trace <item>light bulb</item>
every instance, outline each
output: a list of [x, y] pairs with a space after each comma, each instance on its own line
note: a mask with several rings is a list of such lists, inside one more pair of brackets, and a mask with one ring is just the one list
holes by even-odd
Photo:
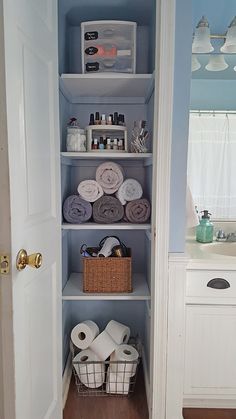
[[199, 21], [195, 31], [194, 37], [192, 45], [192, 52], [195, 53], [205, 53], [212, 52], [214, 49], [211, 43], [210, 38], [210, 33], [209, 24], [207, 20], [203, 15], [200, 21]]
[[208, 63], [205, 68], [209, 71], [222, 71], [228, 68], [228, 64], [227, 64], [223, 55], [217, 54], [213, 54], [210, 58]]
[[220, 49], [222, 52], [227, 53], [236, 53], [236, 15], [231, 22], [228, 28], [227, 34], [226, 35], [226, 39], [224, 44]]

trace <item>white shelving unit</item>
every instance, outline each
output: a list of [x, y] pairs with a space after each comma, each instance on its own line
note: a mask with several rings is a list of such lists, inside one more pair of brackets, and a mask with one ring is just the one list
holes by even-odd
[[138, 224], [124, 223], [104, 224], [99, 224], [91, 222], [87, 222], [83, 224], [75, 224], [63, 223], [62, 226], [62, 230], [150, 230], [151, 228], [151, 224]]
[[62, 74], [60, 78], [60, 88], [63, 93], [71, 103], [123, 103], [125, 98], [126, 103], [142, 104], [147, 103], [153, 91], [154, 85], [154, 74], [136, 74], [114, 73], [100, 73], [98, 74]]
[[150, 300], [150, 293], [146, 279], [144, 274], [134, 273], [132, 277], [133, 289], [133, 293], [124, 293], [120, 294], [116, 293], [83, 293], [83, 286], [82, 281], [83, 273], [72, 273], [69, 278], [63, 291], [62, 298], [64, 300], [126, 300], [138, 300], [136, 301], [145, 300]]
[[78, 160], [86, 161], [87, 160], [105, 160], [103, 159], [121, 160], [139, 162], [143, 161], [143, 166], [148, 165], [147, 166], [152, 164], [152, 153], [142, 153], [116, 152], [112, 152], [106, 151], [105, 154], [102, 150], [98, 152], [61, 152], [61, 160], [62, 164], [69, 165], [77, 164]]

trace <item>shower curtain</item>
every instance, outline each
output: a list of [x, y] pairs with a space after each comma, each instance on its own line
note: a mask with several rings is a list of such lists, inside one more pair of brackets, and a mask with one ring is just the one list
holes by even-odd
[[211, 212], [214, 219], [236, 219], [236, 114], [232, 114], [212, 112], [206, 113], [196, 112], [190, 113], [189, 132], [188, 155], [188, 183], [192, 193], [195, 205], [197, 206], [199, 212], [207, 208]]

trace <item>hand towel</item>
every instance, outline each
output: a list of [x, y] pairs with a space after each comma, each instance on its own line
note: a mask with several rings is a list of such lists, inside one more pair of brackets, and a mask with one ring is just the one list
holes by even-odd
[[188, 185], [187, 184], [186, 195], [186, 223], [188, 228], [194, 227], [198, 225], [199, 223], [199, 219], [196, 211], [195, 206], [192, 195], [191, 191]]
[[96, 180], [101, 186], [103, 190], [106, 194], [114, 194], [119, 188], [123, 182], [124, 179], [123, 170], [121, 166], [113, 162], [105, 162], [98, 166], [98, 167], [96, 171]]
[[89, 180], [82, 181], [78, 186], [77, 190], [80, 196], [86, 201], [90, 202], [94, 202], [102, 196], [103, 196], [103, 191], [101, 186], [94, 180]]
[[93, 204], [93, 218], [95, 222], [100, 223], [106, 224], [118, 222], [119, 221], [123, 218], [124, 214], [124, 209], [120, 202], [117, 198], [109, 196], [104, 196], [100, 198]]
[[130, 202], [126, 205], [125, 210], [125, 214], [128, 221], [132, 223], [143, 223], [147, 222], [150, 216], [151, 210], [149, 201], [147, 199], [143, 198], [144, 199], [138, 199]]
[[67, 222], [75, 224], [79, 224], [83, 223], [87, 221], [91, 218], [92, 214], [92, 205], [88, 202], [83, 199], [78, 195], [72, 195], [68, 197], [67, 197], [63, 204], [63, 213], [64, 217]]
[[140, 183], [136, 180], [131, 178], [127, 178], [122, 184], [118, 190], [116, 194], [116, 196], [120, 201], [122, 205], [126, 205], [127, 201], [132, 201], [141, 198], [143, 193], [142, 187]]

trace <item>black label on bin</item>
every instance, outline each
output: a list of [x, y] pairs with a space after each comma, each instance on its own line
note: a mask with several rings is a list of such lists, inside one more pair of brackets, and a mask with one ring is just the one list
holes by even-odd
[[93, 55], [97, 53], [98, 52], [98, 48], [92, 46], [90, 47], [89, 47], [85, 49], [85, 53], [88, 55]]
[[99, 64], [98, 62], [95, 62], [91, 63], [86, 63], [86, 70], [87, 72], [98, 71], [99, 69]]
[[93, 31], [91, 32], [86, 32], [84, 36], [86, 41], [90, 40], [94, 40], [98, 39], [98, 33], [97, 31]]

